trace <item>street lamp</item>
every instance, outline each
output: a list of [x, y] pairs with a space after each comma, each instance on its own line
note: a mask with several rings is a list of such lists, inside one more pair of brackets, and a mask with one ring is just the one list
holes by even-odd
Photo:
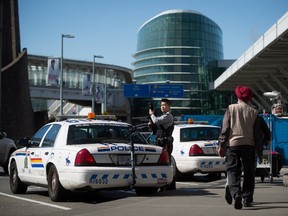
[[93, 70], [92, 85], [92, 89], [91, 87], [92, 93], [92, 109], [91, 111], [95, 113], [95, 87], [94, 89], [95, 83], [94, 85], [95, 81], [95, 58], [105, 58], [102, 56], [98, 55], [94, 55], [93, 58]]
[[61, 69], [60, 86], [60, 118], [62, 118], [63, 114], [63, 38], [74, 38], [74, 36], [69, 34], [62, 34], [61, 37]]

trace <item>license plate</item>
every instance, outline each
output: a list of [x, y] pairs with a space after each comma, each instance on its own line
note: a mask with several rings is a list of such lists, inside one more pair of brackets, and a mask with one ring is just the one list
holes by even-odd
[[204, 154], [215, 154], [216, 152], [216, 148], [214, 147], [208, 147], [210, 148], [206, 148], [204, 152], [206, 153]]
[[129, 155], [118, 155], [117, 160], [118, 165], [130, 165], [131, 163], [131, 156]]

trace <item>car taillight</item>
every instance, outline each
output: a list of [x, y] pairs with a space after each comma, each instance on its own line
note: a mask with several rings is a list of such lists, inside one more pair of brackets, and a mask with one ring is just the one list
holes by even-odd
[[160, 165], [168, 165], [170, 164], [170, 160], [169, 155], [167, 151], [168, 150], [163, 149], [161, 154], [158, 160], [157, 164]]
[[194, 156], [203, 155], [204, 153], [202, 149], [196, 144], [195, 144], [191, 146], [189, 152], [189, 156]]
[[83, 149], [79, 151], [76, 156], [75, 161], [75, 166], [92, 166], [96, 164], [96, 163], [93, 157], [87, 149]]

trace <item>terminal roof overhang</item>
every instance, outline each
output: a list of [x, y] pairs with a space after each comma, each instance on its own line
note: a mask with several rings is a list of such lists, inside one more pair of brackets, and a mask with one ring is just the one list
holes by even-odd
[[223, 91], [233, 91], [237, 85], [246, 85], [252, 88], [253, 93], [255, 94], [258, 101], [264, 107], [271, 106], [263, 98], [263, 93], [265, 92], [276, 91], [281, 92], [285, 102], [287, 103], [288, 97], [288, 12], [263, 35], [238, 59], [221, 75], [214, 81], [214, 90]]

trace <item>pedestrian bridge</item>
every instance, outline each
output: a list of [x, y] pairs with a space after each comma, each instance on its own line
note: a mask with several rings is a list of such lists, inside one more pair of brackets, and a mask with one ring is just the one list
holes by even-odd
[[[104, 97], [100, 100], [95, 98], [95, 108], [96, 114], [102, 114], [103, 109], [109, 113], [126, 120], [127, 116], [130, 116], [130, 105], [128, 99], [124, 97], [123, 90], [124, 83], [132, 83], [132, 72], [130, 69], [118, 66], [105, 64], [95, 63], [85, 61], [71, 60], [63, 60], [63, 114], [71, 114], [77, 112], [84, 107], [92, 107], [92, 92], [96, 93], [95, 89], [99, 86], [102, 88]], [[50, 116], [54, 116], [60, 113], [60, 85], [51, 85], [48, 81], [48, 66], [50, 57], [32, 55], [28, 55], [28, 67], [30, 91], [30, 96], [32, 100], [34, 111], [39, 111], [48, 110]], [[94, 89], [95, 90], [88, 94], [84, 94], [84, 83], [87, 76], [92, 77], [90, 86], [90, 90]], [[58, 76], [61, 72], [60, 67], [58, 69]]]

